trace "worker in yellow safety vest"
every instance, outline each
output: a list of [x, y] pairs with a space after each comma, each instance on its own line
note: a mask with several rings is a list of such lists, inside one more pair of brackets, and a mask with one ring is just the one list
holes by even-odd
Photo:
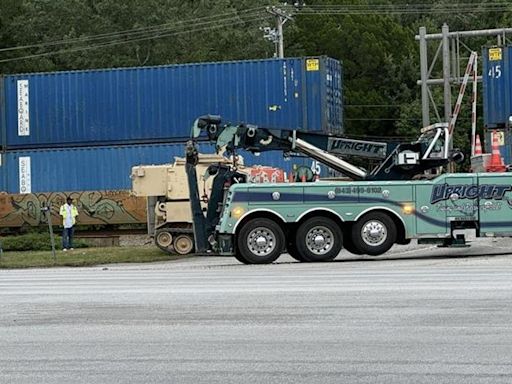
[[73, 205], [73, 201], [71, 197], [67, 197], [66, 204], [63, 204], [60, 208], [60, 214], [63, 218], [63, 230], [62, 239], [63, 251], [73, 250], [73, 246], [72, 242], [73, 240], [74, 226], [76, 222], [76, 217], [78, 216], [78, 212], [77, 208]]

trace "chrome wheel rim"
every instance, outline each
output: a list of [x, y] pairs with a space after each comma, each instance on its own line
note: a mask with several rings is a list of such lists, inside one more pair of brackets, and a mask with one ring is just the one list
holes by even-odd
[[333, 248], [334, 242], [334, 235], [332, 231], [328, 228], [323, 226], [315, 226], [307, 232], [305, 241], [307, 249], [311, 252], [317, 255], [323, 255], [329, 252]]
[[249, 251], [255, 255], [260, 256], [267, 256], [275, 249], [276, 245], [276, 237], [273, 231], [265, 227], [258, 227], [249, 232], [247, 239], [247, 244]]
[[364, 243], [368, 245], [373, 247], [381, 245], [385, 242], [388, 236], [387, 228], [381, 221], [375, 220], [370, 220], [364, 224], [361, 230], [361, 237]]

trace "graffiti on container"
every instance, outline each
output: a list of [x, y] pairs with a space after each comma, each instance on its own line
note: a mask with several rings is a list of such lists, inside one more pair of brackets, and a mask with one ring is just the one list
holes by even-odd
[[281, 169], [272, 167], [264, 166], [254, 166], [250, 168], [250, 182], [255, 183], [279, 183], [285, 181], [285, 172]]
[[0, 193], [0, 227], [10, 227], [35, 226], [47, 223], [41, 208], [50, 206], [51, 218], [53, 225], [58, 225], [62, 222], [59, 213], [59, 209], [69, 195], [72, 198], [79, 211], [78, 224], [88, 225], [105, 224], [133, 224], [146, 222], [146, 206], [145, 199], [133, 196], [127, 191], [89, 191], [85, 192], [55, 193], [20, 194], [10, 194]]

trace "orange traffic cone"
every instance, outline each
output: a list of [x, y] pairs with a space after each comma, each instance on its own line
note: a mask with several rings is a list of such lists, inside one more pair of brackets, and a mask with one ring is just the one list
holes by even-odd
[[482, 149], [481, 143], [479, 135], [476, 135], [475, 143], [474, 156], [482, 155], [483, 154]]
[[499, 140], [495, 129], [492, 133], [492, 152], [488, 167], [487, 168], [487, 172], [505, 172], [506, 168], [501, 157], [499, 149]]

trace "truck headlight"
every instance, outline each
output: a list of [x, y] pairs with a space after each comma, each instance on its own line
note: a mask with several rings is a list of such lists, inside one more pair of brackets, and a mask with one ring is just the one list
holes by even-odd
[[414, 205], [405, 203], [407, 204], [405, 204], [402, 205], [402, 210], [403, 214], [408, 215], [413, 214], [414, 212]]
[[237, 206], [238, 207], [234, 207], [231, 211], [231, 217], [233, 218], [238, 219], [245, 213], [245, 209], [243, 207]]

